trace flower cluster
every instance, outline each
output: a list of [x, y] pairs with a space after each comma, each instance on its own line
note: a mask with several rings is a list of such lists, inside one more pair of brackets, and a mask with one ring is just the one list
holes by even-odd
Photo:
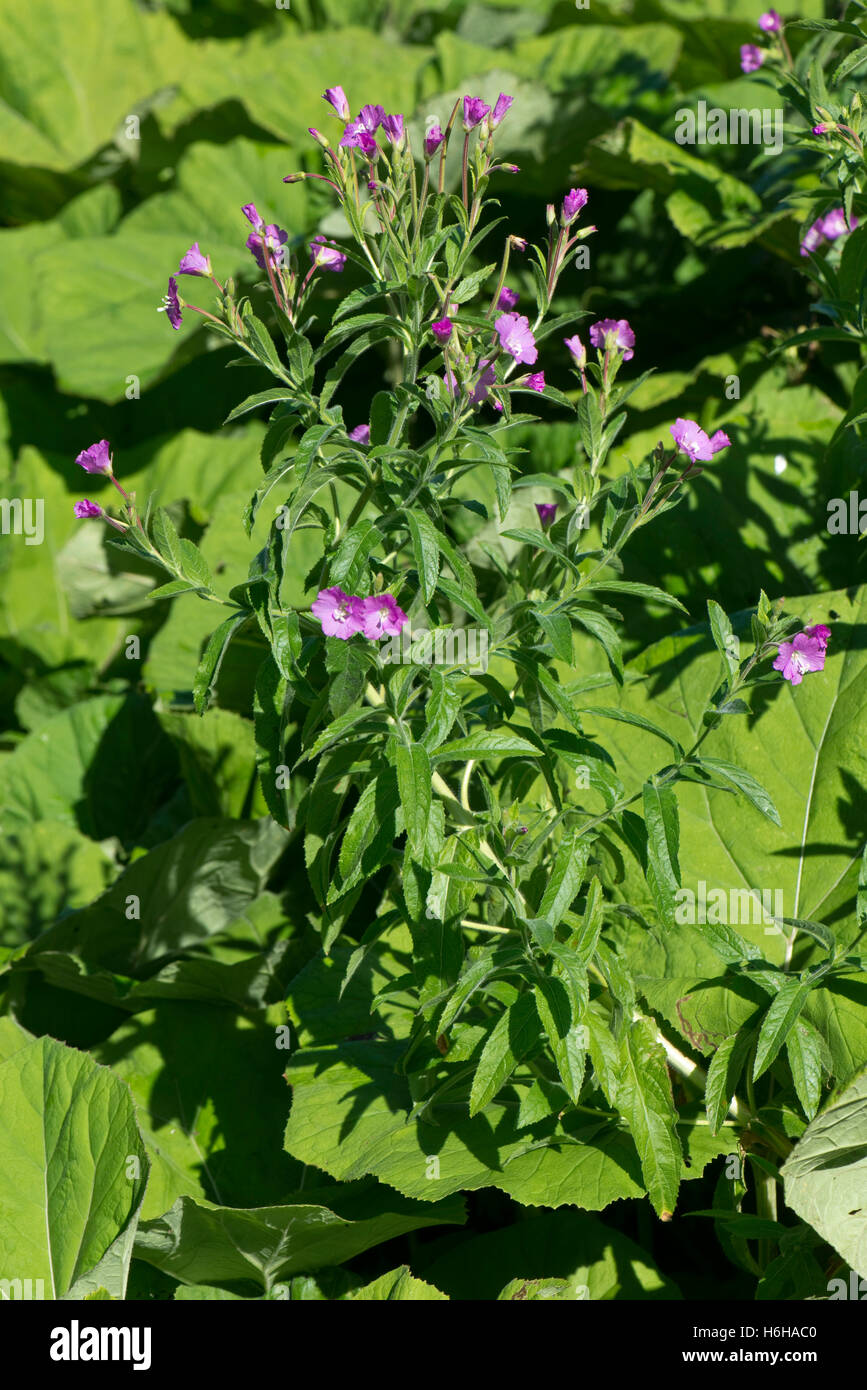
[[852, 231], [858, 226], [859, 220], [853, 213], [848, 224], [843, 207], [838, 207], [831, 210], [816, 220], [805, 233], [800, 246], [800, 255], [805, 257], [814, 252], [826, 241], [831, 242]]
[[782, 673], [783, 679], [796, 686], [802, 682], [804, 674], [824, 670], [828, 642], [831, 636], [830, 629], [826, 625], [816, 624], [797, 634], [791, 642], [784, 642], [779, 645], [779, 653], [773, 663], [774, 668]]
[[[740, 53], [741, 69], [746, 74], [754, 72], [761, 68], [769, 54], [770, 50], [751, 43], [741, 45]], [[771, 36], [776, 42], [780, 49], [785, 51], [785, 41], [782, 34], [783, 26], [783, 20], [778, 12], [772, 9], [759, 16], [758, 26], [763, 35]]]
[[338, 585], [319, 592], [311, 607], [312, 614], [321, 620], [323, 634], [345, 640], [360, 631], [366, 639], [374, 641], [400, 633], [408, 618], [391, 594], [381, 594], [363, 598], [346, 594]]
[[[87, 474], [107, 476], [126, 502], [130, 503], [131, 499], [114, 476], [113, 469], [113, 458], [109, 441], [103, 439], [81, 451], [74, 460]], [[84, 499], [74, 504], [74, 516], [79, 519], [92, 519], [101, 518], [117, 530], [124, 531], [128, 528], [122, 523], [109, 516], [100, 505], [88, 499]]]

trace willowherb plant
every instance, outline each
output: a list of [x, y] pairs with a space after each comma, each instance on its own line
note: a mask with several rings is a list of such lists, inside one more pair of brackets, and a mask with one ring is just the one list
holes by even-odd
[[[789, 339], [783, 347], [816, 340], [838, 341], [859, 347], [862, 357], [867, 349], [867, 304], [864, 291], [863, 259], [867, 233], [863, 225], [867, 177], [864, 143], [864, 109], [861, 89], [867, 55], [867, 7], [862, 0], [850, 0], [841, 19], [784, 21], [773, 9], [759, 17], [762, 45], [745, 45], [740, 52], [743, 72], [761, 72], [763, 80], [774, 84], [802, 123], [787, 128], [793, 148], [799, 156], [798, 173], [805, 168], [820, 177], [800, 178], [783, 201], [802, 217], [800, 252], [806, 271], [820, 293], [815, 309], [830, 321], [830, 326], [808, 330]], [[793, 58], [785, 30], [810, 31], [810, 36]], [[858, 237], [851, 235], [861, 226]]]
[[[601, 1125], [625, 1123], [638, 1154], [642, 1182], [661, 1218], [671, 1217], [684, 1171], [684, 1145], [700, 1120], [675, 1108], [669, 1067], [702, 1086], [705, 1076], [640, 1007], [637, 985], [606, 929], [631, 906], [619, 900], [605, 863], [629, 855], [645, 877], [663, 930], [672, 925], [679, 886], [677, 784], [685, 780], [736, 790], [771, 820], [777, 811], [749, 772], [703, 751], [706, 738], [727, 718], [747, 711], [744, 692], [781, 674], [794, 685], [823, 667], [830, 631], [818, 623], [787, 640], [795, 623], [762, 593], [753, 620], [754, 651], [743, 661], [724, 610], [710, 603], [710, 627], [725, 673], [692, 747], [625, 708], [593, 704], [593, 691], [625, 682], [616, 600], [683, 606], [659, 587], [624, 579], [622, 553], [635, 533], [675, 507], [730, 440], [679, 417], [646, 461], [612, 471], [609, 456], [626, 420], [625, 404], [648, 373], [626, 382], [620, 374], [639, 349], [628, 321], [608, 317], [589, 326], [589, 350], [576, 329], [581, 314], [552, 312], [559, 285], [594, 228], [580, 223], [589, 195], [578, 187], [547, 208], [545, 239], [532, 247], [489, 216], [491, 180], [517, 170], [496, 157], [496, 132], [513, 101], [504, 93], [492, 108], [469, 95], [413, 149], [403, 117], [366, 104], [354, 120], [341, 87], [324, 93], [343, 130], [336, 142], [311, 129], [324, 154], [325, 173], [287, 176], [319, 179], [332, 189], [352, 237], [346, 246], [316, 236], [303, 266], [285, 231], [245, 205], [251, 255], [266, 277], [272, 331], [194, 243], [169, 281], [165, 309], [174, 330], [191, 311], [269, 372], [275, 384], [238, 404], [229, 421], [264, 406], [273, 408], [261, 453], [264, 476], [243, 517], [249, 535], [263, 505], [277, 506], [269, 537], [243, 584], [221, 598], [201, 554], [160, 508], [141, 515], [123, 489], [120, 519], [85, 500], [76, 514], [105, 517], [120, 534], [112, 542], [159, 563], [170, 576], [154, 599], [192, 593], [230, 609], [207, 643], [193, 693], [199, 712], [207, 706], [227, 646], [244, 627], [257, 625], [268, 646], [256, 679], [255, 720], [263, 792], [275, 820], [302, 831], [325, 954], [345, 932], [353, 944], [342, 986], [385, 940], [412, 952], [406, 975], [378, 998], [380, 1009], [397, 995], [411, 1014], [398, 1062], [418, 1118], [434, 1119], [455, 1103], [526, 1133], [527, 1147], [586, 1143]], [[710, 1128], [758, 1126], [771, 1152], [787, 1153], [788, 1141], [758, 1118], [753, 1090], [787, 1038], [776, 1003], [794, 982], [728, 926], [709, 924], [706, 935], [728, 969], [748, 971], [769, 993], [765, 1025], [733, 1036], [713, 1059], [706, 1097]], [[542, 399], [574, 418], [580, 461], [558, 474], [523, 473], [516, 431], [538, 419], [530, 407]], [[395, 346], [400, 378], [373, 391], [367, 422], [346, 422], [338, 396], [345, 373], [387, 341]], [[656, 773], [630, 788], [595, 731], [612, 719], [630, 723], [663, 748]], [[314, 347], [312, 303], [323, 275], [340, 275], [350, 261], [366, 278], [338, 303], [324, 338]], [[321, 533], [321, 555], [307, 577], [308, 606], [286, 606], [282, 578], [297, 566], [295, 541], [301, 528]], [[808, 1117], [819, 1103], [810, 1033], [793, 1064], [794, 1084]], [[577, 388], [568, 396], [545, 382], [545, 352], [572, 362]], [[608, 669], [575, 672], [574, 630], [600, 645]], [[525, 315], [509, 279], [517, 257], [532, 277], [536, 302]], [[192, 305], [178, 287], [195, 276], [216, 290], [216, 312]], [[88, 472], [113, 474], [109, 445], [101, 440], [76, 460]], [[460, 139], [460, 193], [446, 192], [446, 155]], [[539, 523], [514, 525], [509, 514], [529, 489]], [[479, 475], [496, 506], [495, 519], [472, 490]], [[507, 1086], [518, 1087], [521, 1106], [495, 1110]], [[733, 1097], [748, 1057], [750, 1103]], [[488, 264], [480, 260], [497, 235], [501, 246]]]

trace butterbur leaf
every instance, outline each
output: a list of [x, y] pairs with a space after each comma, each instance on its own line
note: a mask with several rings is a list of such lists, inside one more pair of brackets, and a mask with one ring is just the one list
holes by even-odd
[[867, 1071], [862, 1070], [848, 1086], [837, 1094], [810, 1123], [781, 1170], [787, 1205], [829, 1242], [858, 1275], [867, 1279], [867, 1207], [864, 1196], [867, 1185]]
[[[130, 1091], [108, 1068], [97, 1065], [90, 1056], [46, 1036], [27, 1043], [0, 1066], [0, 1104], [5, 1119], [0, 1135], [0, 1267], [5, 1275], [43, 1281], [46, 1298], [82, 1297], [103, 1285], [112, 1297], [124, 1299], [135, 1230], [149, 1172], [149, 1161], [137, 1126]], [[137, 1159], [134, 1177], [129, 1177], [129, 1158]]]
[[[424, 1207], [398, 1198], [389, 1204], [375, 1196], [366, 1215], [362, 1204], [359, 1214], [349, 1219], [322, 1205], [305, 1204], [239, 1209], [203, 1202], [184, 1196], [161, 1218], [141, 1224], [137, 1239], [135, 1255], [182, 1282], [213, 1284], [252, 1280], [268, 1292], [277, 1280], [299, 1272], [331, 1266], [350, 1259], [372, 1246], [409, 1231], [440, 1222], [461, 1222], [460, 1203]], [[334, 1194], [338, 1207], [340, 1194]]]

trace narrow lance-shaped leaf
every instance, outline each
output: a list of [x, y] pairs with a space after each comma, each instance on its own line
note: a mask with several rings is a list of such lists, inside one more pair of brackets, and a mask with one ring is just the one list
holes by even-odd
[[753, 1068], [753, 1080], [757, 1080], [772, 1064], [789, 1035], [810, 993], [811, 985], [794, 977], [787, 979], [771, 1003], [762, 1021]]
[[539, 906], [538, 915], [546, 919], [553, 927], [557, 925], [571, 905], [582, 884], [590, 847], [588, 839], [579, 839], [572, 833], [564, 837], [557, 851], [551, 873]]
[[740, 1076], [756, 1036], [753, 1030], [745, 1028], [723, 1040], [714, 1053], [709, 1066], [705, 1090], [705, 1101], [710, 1129], [713, 1134], [717, 1134], [726, 1117], [737, 1087]]
[[770, 795], [765, 789], [750, 773], [724, 760], [714, 757], [708, 757], [703, 755], [700, 760], [700, 765], [717, 773], [742, 791], [752, 805], [777, 826], [781, 825], [779, 814]]
[[551, 1048], [559, 1075], [573, 1103], [577, 1103], [582, 1086], [586, 1059], [586, 1032], [582, 1025], [575, 1021], [568, 992], [563, 981], [546, 976], [534, 983], [534, 996], [537, 1010]]
[[736, 675], [739, 669], [739, 660], [736, 654], [738, 650], [738, 641], [734, 636], [731, 624], [726, 614], [719, 604], [712, 599], [707, 602], [711, 633], [714, 642], [726, 665], [730, 679]]
[[671, 785], [657, 786], [648, 781], [643, 788], [644, 815], [647, 833], [648, 881], [664, 922], [672, 928], [675, 924], [676, 896], [680, 886], [680, 872], [678, 860], [679, 838], [679, 821], [676, 795]]
[[435, 527], [426, 513], [411, 510], [406, 517], [412, 542], [414, 557], [425, 603], [430, 603], [435, 591], [439, 572], [439, 558], [440, 550]]
[[506, 1083], [518, 1064], [537, 1042], [540, 1034], [540, 1022], [532, 994], [524, 993], [499, 1018], [486, 1042], [473, 1080], [470, 1098], [470, 1114], [475, 1115], [491, 1101]]
[[424, 846], [431, 805], [431, 768], [428, 753], [422, 744], [416, 743], [409, 746], [399, 742], [395, 752], [398, 786], [408, 840], [414, 850], [421, 852]]
[[799, 1018], [786, 1039], [786, 1051], [796, 1091], [807, 1119], [812, 1120], [818, 1110], [822, 1088], [822, 1058], [823, 1044], [820, 1034], [805, 1018]]
[[674, 1212], [679, 1186], [683, 1157], [677, 1130], [677, 1112], [674, 1105], [664, 1050], [654, 1036], [651, 1024], [645, 1019], [636, 1019], [625, 1031], [621, 1046], [621, 1079], [616, 1098], [617, 1108], [626, 1120], [639, 1153], [644, 1181], [653, 1206], [662, 1219], [669, 1219]]

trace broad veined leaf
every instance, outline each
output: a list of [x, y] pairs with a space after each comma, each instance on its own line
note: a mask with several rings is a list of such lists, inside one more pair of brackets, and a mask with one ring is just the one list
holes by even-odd
[[242, 1209], [222, 1207], [181, 1196], [164, 1217], [141, 1224], [136, 1241], [136, 1255], [183, 1282], [216, 1284], [238, 1280], [253, 1280], [269, 1293], [276, 1281], [290, 1275], [337, 1264], [350, 1259], [372, 1246], [425, 1226], [463, 1221], [462, 1203], [453, 1201], [427, 1209], [386, 1194], [373, 1200], [380, 1208], [379, 1214], [349, 1220], [323, 1205], [301, 1204]]
[[[621, 1126], [569, 1111], [558, 1121], [553, 1117], [529, 1129], [518, 1129], [518, 1105], [493, 1099], [483, 1112], [470, 1119], [465, 1096], [454, 1092], [420, 1118], [406, 1122], [414, 1101], [397, 1065], [406, 1043], [347, 1042], [292, 1054], [287, 1074], [294, 1098], [284, 1143], [293, 1157], [325, 1170], [340, 1180], [351, 1181], [369, 1172], [408, 1195], [432, 1201], [450, 1193], [495, 1185], [526, 1205], [557, 1206], [569, 1204], [599, 1211], [620, 1197], [639, 1197], [645, 1193], [639, 1157], [631, 1137]], [[737, 1138], [728, 1131], [713, 1139], [707, 1127], [694, 1124], [699, 1108], [682, 1113], [684, 1142], [692, 1166], [682, 1176], [697, 1176], [715, 1155], [736, 1150]], [[438, 1172], [431, 1177], [430, 1154], [439, 1158]], [[356, 1102], [362, 1089], [367, 1101], [363, 1109]]]
[[786, 1203], [837, 1250], [846, 1262], [863, 1278], [867, 1278], [867, 1205], [864, 1200], [867, 1187], [867, 1072], [862, 1071], [849, 1086], [838, 1092], [810, 1124], [782, 1169]]
[[99, 1268], [98, 1284], [105, 1285], [114, 1298], [124, 1298], [134, 1235], [148, 1174], [148, 1159], [135, 1120], [132, 1101], [127, 1089], [107, 1068], [98, 1066], [89, 1055], [43, 1036], [14, 1052], [0, 1067], [0, 1099], [5, 1122], [0, 1137], [0, 1270], [3, 1278], [41, 1280], [48, 1298], [79, 1297], [90, 1291], [93, 1271]]

